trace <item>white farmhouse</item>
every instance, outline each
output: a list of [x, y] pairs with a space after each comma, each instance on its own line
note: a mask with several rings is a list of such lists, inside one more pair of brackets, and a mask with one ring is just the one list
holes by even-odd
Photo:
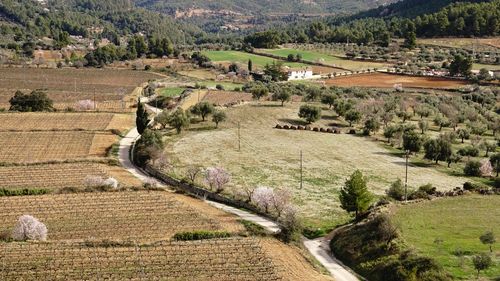
[[311, 79], [314, 78], [312, 69], [307, 67], [303, 67], [305, 68], [289, 68], [287, 69], [288, 77], [288, 81], [295, 80]]

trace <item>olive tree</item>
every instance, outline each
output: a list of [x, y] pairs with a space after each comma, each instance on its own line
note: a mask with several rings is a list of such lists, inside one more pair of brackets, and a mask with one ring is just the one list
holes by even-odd
[[321, 117], [321, 110], [319, 107], [310, 105], [302, 105], [299, 110], [299, 112], [298, 116], [301, 118], [305, 119], [309, 124], [314, 122], [320, 119]]

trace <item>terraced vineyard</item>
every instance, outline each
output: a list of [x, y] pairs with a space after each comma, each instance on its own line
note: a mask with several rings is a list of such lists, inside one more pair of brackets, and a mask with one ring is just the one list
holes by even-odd
[[68, 240], [111, 239], [141, 241], [154, 241], [168, 239], [178, 232], [200, 230], [222, 230], [218, 222], [178, 201], [163, 192], [111, 192], [103, 193], [66, 194], [7, 198], [0, 198], [0, 230], [7, 230], [14, 225], [18, 217], [24, 214], [31, 214], [45, 223], [49, 230], [49, 240]]
[[117, 139], [116, 135], [109, 133], [98, 133], [74, 131], [51, 131], [47, 132], [0, 132], [0, 162], [17, 163], [28, 163], [57, 160], [65, 160], [79, 158], [98, 157], [105, 156], [107, 150]]
[[0, 108], [9, 108], [9, 100], [17, 90], [28, 92], [37, 89], [41, 89], [47, 93], [50, 98], [54, 101], [54, 107], [58, 109], [63, 110], [69, 107], [74, 109], [77, 101], [89, 99], [96, 102], [98, 111], [128, 112], [132, 111], [131, 106], [135, 104], [135, 100], [133, 92], [138, 85], [152, 79], [156, 79], [162, 77], [156, 74], [147, 72], [126, 70], [100, 69], [45, 69], [23, 68], [0, 68]]
[[57, 130], [109, 130], [113, 129], [120, 130], [126, 130], [133, 122], [135, 116], [126, 114], [96, 113], [9, 113], [7, 114], [0, 114], [0, 131], [34, 131]]
[[84, 187], [84, 181], [87, 176], [113, 177], [119, 181], [118, 182], [124, 186], [140, 186], [141, 182], [134, 177], [130, 173], [119, 167], [96, 163], [82, 162], [80, 163], [69, 163], [20, 166], [8, 166], [0, 167], [0, 188], [12, 189], [31, 188], [42, 188], [52, 190], [68, 187]]
[[250, 238], [233, 238], [188, 242], [162, 242], [147, 246], [103, 247], [89, 247], [84, 244], [49, 243], [35, 244], [15, 244], [11, 243], [0, 245], [0, 280], [11, 280], [215, 280], [219, 281], [230, 280], [284, 280], [277, 273], [272, 261], [266, 256], [261, 247], [258, 240]]

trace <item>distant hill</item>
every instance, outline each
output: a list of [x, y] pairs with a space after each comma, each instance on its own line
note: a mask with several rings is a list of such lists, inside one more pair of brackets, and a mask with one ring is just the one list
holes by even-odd
[[[185, 43], [193, 42], [195, 37], [203, 33], [198, 27], [185, 23], [176, 21], [172, 17], [137, 7], [129, 0], [0, 0], [0, 34], [6, 37], [15, 37], [15, 41], [25, 41], [35, 38], [48, 37], [65, 44], [69, 35], [80, 36], [87, 38], [95, 38], [100, 36], [117, 38], [117, 36], [140, 33], [169, 39], [175, 43]], [[0, 44], [5, 44], [4, 40], [0, 40]]]
[[484, 2], [488, 2], [491, 0], [402, 0], [391, 4], [366, 11], [360, 12], [352, 18], [381, 17], [407, 17], [411, 18], [425, 14], [434, 13], [449, 5], [453, 3], [462, 2], [477, 3]]
[[397, 1], [395, 0], [332, 0], [328, 1], [318, 0], [291, 0], [287, 1], [279, 0], [188, 0], [133, 0], [137, 6], [143, 7], [150, 10], [154, 10], [173, 15], [177, 13], [196, 9], [211, 12], [229, 11], [245, 15], [253, 15], [262, 14], [266, 15], [279, 14], [328, 14], [350, 13], [373, 8]]

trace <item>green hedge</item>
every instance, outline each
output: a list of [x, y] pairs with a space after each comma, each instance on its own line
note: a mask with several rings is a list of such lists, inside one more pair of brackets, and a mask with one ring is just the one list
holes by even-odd
[[17, 196], [36, 195], [41, 195], [49, 193], [49, 190], [45, 189], [12, 189], [14, 190], [2, 188], [0, 190], [0, 197], [13, 196]]
[[175, 234], [173, 238], [178, 241], [182, 241], [201, 240], [205, 239], [224, 238], [229, 237], [232, 235], [228, 232], [222, 231], [192, 231], [190, 232], [180, 232]]

